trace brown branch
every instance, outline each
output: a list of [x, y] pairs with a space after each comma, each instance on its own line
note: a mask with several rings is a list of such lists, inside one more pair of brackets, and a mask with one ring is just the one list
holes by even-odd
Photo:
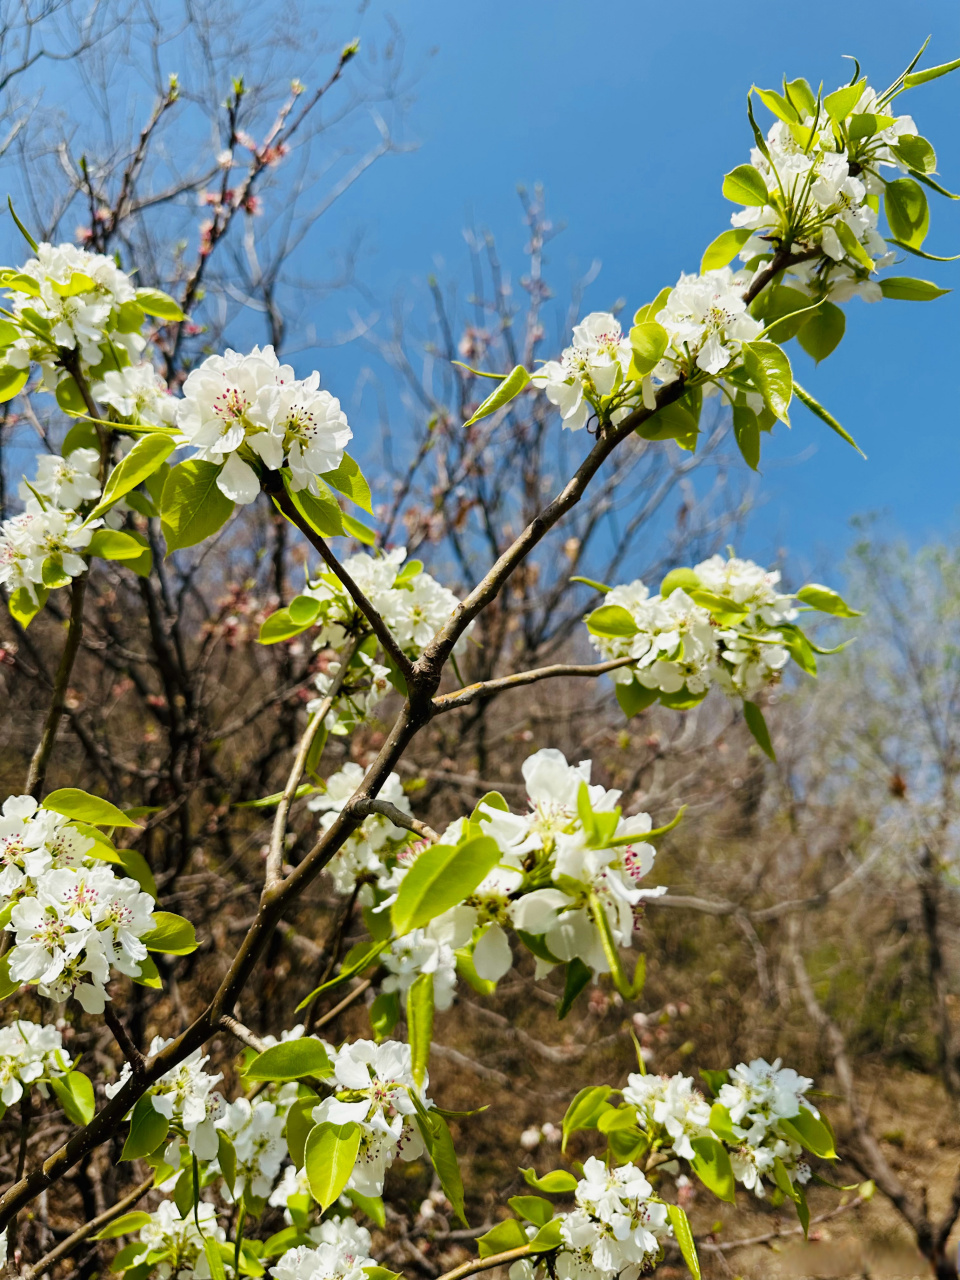
[[52, 1268], [54, 1264], [70, 1254], [76, 1245], [88, 1238], [132, 1208], [153, 1186], [155, 1177], [151, 1176], [103, 1213], [85, 1223], [32, 1265], [24, 1268], [20, 1273], [20, 1280], [34, 1280]]
[[353, 638], [347, 643], [341, 656], [339, 669], [326, 696], [312, 716], [302, 737], [277, 809], [272, 829], [266, 868], [266, 885], [271, 888], [281, 881], [287, 817], [298, 787], [311, 747], [344, 683], [350, 663], [360, 642], [360, 638]]
[[352, 806], [355, 813], [363, 817], [376, 812], [386, 817], [397, 826], [405, 828], [427, 840], [433, 842], [439, 839], [438, 834], [426, 824], [412, 817], [390, 802], [378, 798], [356, 801]]
[[507, 1251], [486, 1257], [470, 1260], [440, 1276], [437, 1280], [460, 1280], [473, 1274], [495, 1268], [525, 1257], [531, 1253], [531, 1245], [526, 1245]]
[[600, 663], [588, 664], [558, 664], [480, 682], [435, 698], [433, 704], [435, 711], [439, 713], [470, 704], [478, 699], [494, 695], [508, 689], [518, 688], [546, 679], [565, 677], [587, 677], [594, 678], [633, 663], [636, 659], [629, 656]]
[[147, 1060], [131, 1039], [124, 1025], [108, 1002], [105, 1006], [103, 1015], [105, 1021], [115, 1038], [132, 1070], [134, 1076], [139, 1078], [144, 1075]]

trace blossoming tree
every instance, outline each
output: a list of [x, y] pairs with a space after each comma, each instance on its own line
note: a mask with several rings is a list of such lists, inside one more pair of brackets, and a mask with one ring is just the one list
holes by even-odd
[[[47, 392], [71, 421], [58, 454], [41, 455], [21, 486], [23, 509], [0, 528], [0, 574], [14, 622], [25, 631], [58, 591], [70, 599], [61, 659], [23, 793], [6, 798], [0, 819], [1, 995], [11, 1016], [0, 1032], [0, 1100], [19, 1111], [21, 1138], [17, 1176], [0, 1198], [10, 1266], [39, 1277], [88, 1237], [118, 1242], [111, 1268], [131, 1278], [275, 1276], [279, 1280], [387, 1280], [369, 1229], [386, 1224], [385, 1180], [396, 1159], [431, 1161], [442, 1193], [465, 1224], [465, 1192], [448, 1118], [430, 1096], [428, 1071], [434, 1011], [449, 1008], [464, 985], [485, 997], [525, 955], [538, 980], [561, 975], [560, 1018], [592, 983], [635, 1001], [644, 989], [644, 955], [628, 963], [646, 900], [666, 891], [648, 883], [665, 827], [621, 808], [620, 793], [591, 782], [591, 765], [543, 745], [524, 762], [522, 805], [489, 790], [438, 833], [414, 817], [396, 769], [413, 740], [431, 721], [500, 690], [566, 677], [610, 677], [627, 718], [656, 703], [682, 713], [715, 688], [738, 704], [762, 751], [774, 753], [759, 701], [792, 665], [813, 676], [823, 650], [803, 629], [807, 613], [856, 618], [837, 591], [815, 583], [787, 593], [775, 573], [732, 555], [672, 569], [658, 585], [588, 583], [603, 599], [583, 620], [600, 662], [516, 671], [464, 686], [457, 661], [478, 618], [547, 533], [579, 502], [608, 458], [634, 434], [664, 447], [696, 451], [703, 400], [722, 396], [744, 461], [756, 470], [764, 434], [785, 423], [795, 399], [852, 445], [852, 436], [792, 377], [788, 341], [823, 360], [842, 339], [848, 300], [934, 300], [943, 289], [889, 269], [906, 254], [937, 260], [923, 248], [929, 219], [925, 188], [949, 196], [934, 178], [936, 155], [897, 100], [960, 62], [917, 71], [918, 58], [881, 94], [859, 76], [830, 94], [799, 78], [747, 99], [755, 148], [722, 186], [739, 211], [706, 250], [700, 267], [638, 309], [627, 332], [611, 313], [586, 315], [558, 360], [501, 377], [466, 425], [505, 411], [516, 397], [544, 394], [583, 446], [579, 467], [462, 600], [398, 548], [340, 554], [348, 539], [375, 547], [370, 486], [348, 449], [354, 435], [338, 399], [264, 348], [208, 355], [178, 387], [165, 385], [154, 358], [160, 333], [175, 343], [191, 299], [137, 286], [119, 258], [31, 240], [23, 263], [2, 271], [0, 396]], [[230, 818], [271, 820], [259, 907], [203, 1012], [141, 1047], [123, 1017], [130, 984], [159, 989], [198, 943], [192, 922], [165, 909], [152, 866], [135, 845], [146, 815], [76, 788], [45, 785], [85, 624], [85, 595], [98, 559], [146, 575], [162, 535], [166, 557], [203, 545], [253, 502], [271, 503], [315, 554], [300, 591], [262, 624], [263, 646], [303, 637], [328, 656], [283, 788]], [[522, 1171], [530, 1193], [513, 1197], [453, 1278], [509, 1264], [513, 1280], [594, 1280], [651, 1273], [670, 1251], [699, 1277], [696, 1240], [675, 1190], [692, 1176], [723, 1201], [743, 1190], [793, 1203], [805, 1231], [811, 1178], [831, 1184], [834, 1134], [811, 1098], [812, 1080], [761, 1058], [692, 1076], [649, 1076], [638, 1045], [637, 1069], [618, 1088], [573, 1078], [561, 1149], [578, 1133], [594, 1153], [545, 1173]], [[334, 963], [320, 986], [300, 992], [304, 1022], [250, 1029], [238, 1015], [239, 1002], [286, 910], [325, 872], [350, 913], [360, 908], [365, 937]], [[15, 1240], [19, 1215], [99, 1146], [120, 1135], [123, 1161], [139, 1163], [146, 1179], [43, 1256], [25, 1259]], [[383, 704], [399, 707], [373, 764], [323, 768], [328, 736], [350, 737]], [[317, 1036], [316, 1000], [332, 991], [367, 1007], [369, 1034], [338, 1045]], [[115, 1066], [71, 1057], [58, 1028], [81, 1018], [102, 1019], [116, 1040]], [[238, 1083], [225, 1100], [205, 1049], [224, 1032], [238, 1042]], [[73, 1129], [64, 1143], [28, 1160], [31, 1133], [56, 1108]], [[290, 810], [302, 801], [316, 815], [311, 848], [288, 862]], [[754, 97], [776, 118], [765, 135], [754, 118]]]

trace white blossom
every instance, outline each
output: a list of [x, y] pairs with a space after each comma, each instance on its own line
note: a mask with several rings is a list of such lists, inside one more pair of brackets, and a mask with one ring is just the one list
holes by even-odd
[[[361, 876], [376, 877], [385, 870], [385, 859], [389, 851], [408, 839], [409, 833], [381, 814], [370, 814], [336, 853], [327, 865], [338, 893], [350, 893]], [[363, 781], [365, 772], [359, 764], [351, 761], [326, 779], [324, 793], [310, 798], [308, 808], [321, 814], [320, 825], [325, 830], [331, 826]], [[390, 773], [379, 791], [379, 797], [393, 804], [407, 815], [411, 815], [411, 809], [398, 775]]]
[[0, 1100], [5, 1108], [14, 1104], [34, 1085], [63, 1075], [71, 1069], [74, 1060], [63, 1050], [62, 1036], [55, 1026], [38, 1024], [28, 1020], [18, 1019], [0, 1030]]
[[[559, 408], [563, 426], [571, 430], [579, 430], [585, 427], [591, 413], [599, 407], [600, 400], [615, 391], [624, 382], [632, 357], [631, 347], [615, 317], [611, 313], [595, 312], [588, 315], [574, 328], [572, 345], [564, 350], [559, 361], [547, 361], [531, 378], [531, 382], [544, 390], [549, 400]], [[621, 409], [611, 415], [615, 422], [627, 411]]]
[[628, 1085], [623, 1091], [624, 1101], [637, 1108], [639, 1125], [648, 1132], [655, 1127], [664, 1129], [676, 1154], [691, 1161], [695, 1154], [690, 1139], [709, 1135], [710, 1106], [696, 1088], [693, 1079], [678, 1073], [672, 1076], [642, 1075], [634, 1073], [628, 1077]]
[[318, 1241], [315, 1247], [300, 1245], [285, 1252], [271, 1269], [271, 1274], [278, 1280], [365, 1280], [364, 1268], [378, 1265], [369, 1254], [371, 1242], [369, 1233], [350, 1218], [343, 1218], [339, 1220], [328, 1219], [310, 1234]]
[[36, 475], [30, 485], [23, 481], [19, 487], [20, 497], [28, 503], [36, 491], [49, 501], [51, 506], [73, 511], [84, 502], [98, 498], [101, 491], [99, 479], [100, 455], [96, 448], [76, 448], [69, 454], [63, 457], [53, 454], [38, 454]]
[[37, 602], [36, 588], [43, 584], [43, 566], [48, 561], [68, 578], [75, 578], [84, 572], [87, 566], [82, 554], [88, 546], [94, 530], [102, 521], [96, 520], [85, 525], [81, 517], [51, 506], [42, 508], [37, 500], [31, 497], [27, 502], [25, 511], [0, 525], [0, 581], [12, 592], [24, 589], [33, 602]]
[[662, 382], [672, 382], [680, 372], [689, 373], [695, 369], [714, 376], [739, 358], [742, 342], [755, 340], [761, 333], [763, 326], [749, 314], [743, 295], [749, 285], [749, 276], [734, 273], [728, 266], [698, 274], [683, 274], [654, 319], [667, 331], [670, 343], [667, 353], [653, 373]]
[[[189, 1148], [199, 1160], [210, 1161], [217, 1157], [219, 1147], [216, 1125], [224, 1114], [225, 1102], [214, 1087], [222, 1078], [222, 1074], [211, 1075], [203, 1069], [210, 1058], [198, 1049], [158, 1079], [146, 1094], [154, 1110], [173, 1124], [181, 1126], [186, 1134]], [[116, 1096], [131, 1076], [131, 1067], [126, 1063], [118, 1079], [104, 1089], [108, 1097]], [[150, 1045], [149, 1056], [154, 1056], [174, 1041], [156, 1036]]]

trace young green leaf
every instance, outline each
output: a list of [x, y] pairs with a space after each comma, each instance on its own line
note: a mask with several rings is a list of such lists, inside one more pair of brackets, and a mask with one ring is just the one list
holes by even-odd
[[89, 1238], [93, 1240], [101, 1240], [114, 1239], [124, 1235], [132, 1235], [151, 1223], [152, 1219], [150, 1214], [143, 1211], [133, 1211], [124, 1214], [109, 1223], [97, 1233]]
[[100, 528], [95, 530], [86, 549], [85, 554], [113, 561], [125, 561], [136, 560], [144, 553], [144, 546], [129, 534], [118, 530]]
[[709, 1136], [690, 1139], [695, 1153], [691, 1166], [704, 1185], [720, 1199], [731, 1203], [735, 1203], [735, 1181], [730, 1159], [727, 1150], [717, 1138]]
[[863, 79], [854, 84], [845, 86], [826, 96], [823, 101], [823, 105], [831, 119], [839, 123], [844, 121], [860, 100], [867, 81]]
[[338, 469], [322, 474], [322, 478], [326, 483], [346, 496], [368, 513], [373, 514], [371, 489], [357, 462], [348, 454], [344, 454]]
[[747, 206], [762, 206], [768, 204], [769, 196], [765, 182], [757, 170], [751, 165], [744, 164], [725, 175], [721, 192], [727, 200]]
[[593, 634], [612, 637], [631, 637], [637, 634], [638, 628], [632, 616], [622, 605], [603, 605], [589, 614], [585, 620], [588, 630]]
[[825, 299], [798, 332], [798, 344], [818, 363], [831, 354], [844, 336], [846, 323], [845, 315], [841, 308]]
[[84, 1126], [90, 1123], [95, 1113], [95, 1097], [92, 1083], [86, 1075], [78, 1071], [73, 1070], [60, 1077], [54, 1077], [49, 1082], [68, 1120], [75, 1125]]
[[674, 1236], [684, 1261], [694, 1280], [701, 1280], [701, 1272], [694, 1239], [685, 1211], [677, 1204], [667, 1204], [667, 1210], [669, 1219], [674, 1231]]
[[176, 447], [174, 437], [161, 433], [151, 433], [138, 440], [110, 474], [101, 497], [89, 518], [97, 518], [110, 509], [114, 504], [156, 472], [166, 461]]
[[[587, 1086], [578, 1092], [568, 1107], [562, 1123], [562, 1150], [566, 1150], [567, 1142], [571, 1134], [578, 1131], [596, 1129], [600, 1117], [606, 1112], [612, 1109], [610, 1104], [607, 1100], [613, 1091], [610, 1086]], [[545, 1190], [549, 1188], [540, 1187]]]
[[931, 301], [948, 293], [952, 290], [941, 289], [933, 283], [925, 280], [901, 276], [885, 277], [880, 282], [880, 287], [884, 297], [898, 300], [921, 301]]
[[119, 827], [139, 829], [139, 825], [118, 808], [108, 801], [75, 788], [62, 788], [52, 792], [43, 800], [41, 807], [63, 815], [69, 818], [83, 821], [95, 826]]
[[459, 846], [436, 844], [421, 853], [403, 879], [391, 912], [397, 937], [420, 927], [468, 897], [500, 859], [499, 846], [489, 836], [471, 838]]
[[310, 1076], [323, 1078], [332, 1075], [333, 1065], [321, 1041], [312, 1037], [301, 1037], [270, 1047], [253, 1059], [243, 1073], [248, 1080], [291, 1081]]
[[632, 358], [635, 375], [644, 376], [652, 371], [660, 361], [669, 343], [669, 338], [665, 329], [657, 321], [649, 320], [630, 329], [629, 338], [633, 354]]
[[592, 971], [578, 956], [568, 962], [565, 969], [565, 979], [563, 995], [558, 1006], [557, 1016], [559, 1020], [563, 1020], [567, 1015], [577, 997], [590, 981], [592, 977]]
[[922, 187], [911, 178], [901, 178], [887, 183], [884, 193], [884, 206], [890, 230], [897, 241], [913, 248], [919, 248], [925, 239], [929, 226], [929, 212], [928, 203]]
[[825, 408], [808, 392], [794, 381], [793, 390], [798, 400], [817, 417], [824, 422], [837, 434], [855, 449], [865, 460], [866, 456], [853, 438]]
[[368, 525], [344, 512], [341, 516], [344, 532], [348, 534], [364, 545], [375, 546], [377, 539], [376, 530], [371, 529]]
[[615, 683], [615, 695], [619, 704], [625, 715], [629, 719], [651, 706], [657, 699], [659, 695], [659, 690], [655, 688], [648, 688], [640, 684], [636, 679], [628, 683]]
[[140, 1158], [150, 1155], [165, 1141], [169, 1128], [169, 1120], [154, 1110], [151, 1096], [147, 1094], [141, 1097], [135, 1105], [130, 1120], [130, 1129], [120, 1159], [124, 1161]]
[[526, 1246], [527, 1237], [520, 1223], [515, 1218], [509, 1218], [502, 1221], [477, 1239], [478, 1255], [482, 1259]]
[[841, 617], [849, 618], [862, 616], [860, 612], [851, 608], [837, 592], [820, 584], [808, 584], [798, 590], [796, 594], [796, 598], [818, 611]]
[[323, 481], [318, 479], [319, 494], [315, 495], [306, 489], [294, 490], [290, 477], [285, 470], [282, 474], [285, 489], [291, 503], [305, 521], [316, 533], [325, 538], [342, 535], [344, 531], [344, 517], [338, 502], [329, 488]]
[[185, 320], [186, 316], [175, 299], [160, 289], [140, 288], [136, 290], [136, 303], [145, 314], [170, 322], [179, 322]]
[[714, 239], [704, 252], [700, 267], [701, 273], [728, 265], [751, 236], [752, 232], [749, 228], [732, 228], [723, 232]]
[[524, 390], [530, 381], [530, 375], [523, 366], [517, 365], [489, 396], [481, 403], [468, 421], [464, 423], [464, 427], [469, 427], [505, 406]]
[[361, 1131], [359, 1125], [352, 1121], [342, 1125], [323, 1123], [315, 1125], [307, 1137], [305, 1148], [305, 1167], [310, 1190], [323, 1213], [338, 1200], [355, 1167], [361, 1140]]
[[742, 456], [749, 467], [756, 471], [760, 460], [760, 432], [756, 413], [747, 405], [734, 404], [732, 414], [734, 436]]
[[761, 709], [755, 702], [744, 701], [743, 706], [745, 721], [753, 737], [764, 752], [771, 760], [775, 761], [776, 757], [765, 720]]
[[573, 1174], [563, 1170], [557, 1170], [549, 1172], [541, 1177], [537, 1175], [533, 1168], [520, 1169], [524, 1177], [525, 1182], [536, 1189], [554, 1195], [568, 1194], [576, 1189], [577, 1179]]
[[960, 68], [960, 58], [956, 60], [917, 72], [912, 72], [904, 77], [904, 88], [911, 88], [938, 78]]
[[198, 544], [218, 531], [230, 517], [234, 509], [234, 503], [224, 495], [217, 485], [217, 480], [223, 465], [204, 461], [187, 460], [171, 468], [165, 481], [160, 502], [162, 530], [167, 546], [168, 553]]
[[824, 1159], [835, 1159], [837, 1155], [832, 1133], [826, 1125], [807, 1108], [801, 1107], [797, 1116], [779, 1120], [778, 1125], [786, 1135], [817, 1156]]
[[163, 911], [152, 912], [155, 928], [143, 935], [141, 940], [148, 950], [167, 954], [180, 955], [190, 954], [198, 947], [194, 927], [188, 920], [176, 914]]
[[521, 1195], [508, 1198], [508, 1204], [519, 1217], [527, 1220], [538, 1226], [542, 1226], [552, 1219], [554, 1211], [552, 1204], [541, 1197]]
[[30, 370], [29, 366], [23, 369], [0, 363], [0, 404], [10, 401], [21, 391], [28, 381]]
[[422, 1087], [428, 1068], [434, 1016], [434, 977], [432, 973], [422, 972], [414, 980], [407, 993], [406, 1014], [411, 1055], [411, 1069], [416, 1086]]
[[762, 341], [742, 344], [744, 369], [763, 396], [765, 403], [778, 419], [789, 425], [788, 411], [793, 389], [792, 373], [789, 360], [778, 344]]

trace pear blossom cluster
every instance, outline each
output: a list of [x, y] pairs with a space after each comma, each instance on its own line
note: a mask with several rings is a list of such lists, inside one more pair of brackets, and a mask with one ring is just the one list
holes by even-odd
[[765, 1196], [764, 1177], [772, 1181], [775, 1158], [781, 1160], [792, 1183], [806, 1184], [811, 1176], [810, 1167], [802, 1157], [802, 1146], [778, 1127], [778, 1121], [796, 1118], [802, 1105], [815, 1116], [820, 1115], [805, 1095], [813, 1084], [812, 1079], [800, 1075], [791, 1068], [784, 1068], [778, 1058], [771, 1064], [760, 1057], [729, 1071], [729, 1082], [722, 1085], [718, 1095], [718, 1102], [728, 1110], [739, 1145], [730, 1152], [734, 1175], [738, 1181], [761, 1198]]
[[[662, 1258], [664, 1244], [674, 1236], [666, 1205], [654, 1196], [653, 1188], [643, 1172], [632, 1163], [611, 1169], [595, 1156], [584, 1161], [583, 1174], [575, 1190], [576, 1210], [558, 1216], [562, 1245], [551, 1270], [561, 1280], [606, 1280], [614, 1276], [634, 1280], [653, 1269]], [[523, 1260], [510, 1269], [511, 1280], [531, 1280], [544, 1266]]]
[[106, 364], [116, 369], [119, 355], [126, 363], [137, 361], [145, 345], [139, 322], [131, 322], [130, 315], [143, 317], [136, 305], [136, 291], [129, 277], [111, 257], [89, 252], [67, 243], [55, 245], [43, 242], [19, 270], [0, 273], [0, 284], [10, 295], [10, 307], [20, 333], [6, 348], [4, 360], [11, 368], [26, 369], [33, 363], [40, 365], [45, 389], [53, 391], [64, 375], [57, 348], [73, 351], [91, 372]]
[[[563, 428], [575, 431], [583, 429], [604, 400], [624, 385], [632, 358], [631, 346], [615, 316], [606, 312], [593, 312], [574, 327], [572, 345], [564, 349], [559, 361], [548, 361], [532, 375], [531, 382], [546, 393], [548, 400], [559, 408]], [[628, 410], [622, 407], [613, 411], [611, 420], [618, 421]]]
[[271, 1269], [271, 1274], [278, 1280], [365, 1280], [365, 1268], [378, 1265], [370, 1255], [371, 1241], [369, 1232], [349, 1217], [338, 1219], [328, 1219], [309, 1232], [316, 1241], [315, 1246], [299, 1245], [283, 1254]]
[[[791, 654], [779, 627], [793, 622], [797, 615], [794, 597], [778, 590], [779, 571], [766, 571], [752, 561], [716, 555], [694, 567], [695, 584], [675, 587], [666, 594], [652, 594], [641, 580], [613, 588], [606, 593], [603, 607], [616, 606], [626, 611], [636, 629], [633, 634], [609, 634], [587, 619], [591, 642], [606, 661], [630, 657], [636, 661], [610, 673], [615, 684], [628, 685], [635, 680], [645, 688], [672, 695], [685, 689], [691, 695], [704, 695], [714, 684], [732, 697], [747, 697], [779, 681]], [[733, 605], [719, 624], [708, 606], [695, 599], [698, 589]]]
[[220, 1191], [228, 1203], [238, 1201], [243, 1193], [264, 1199], [272, 1192], [288, 1152], [284, 1133], [287, 1113], [296, 1096], [296, 1083], [279, 1090], [276, 1100], [263, 1096], [250, 1100], [242, 1096], [224, 1106], [222, 1114], [214, 1123], [217, 1130], [226, 1134], [232, 1141], [236, 1155], [236, 1178], [232, 1189], [224, 1183]]
[[411, 1093], [427, 1108], [433, 1105], [426, 1095], [427, 1079], [419, 1087], [413, 1078], [410, 1045], [388, 1040], [378, 1045], [366, 1039], [343, 1045], [334, 1056], [334, 1093], [313, 1109], [313, 1118], [318, 1123], [341, 1125], [353, 1122], [361, 1127], [361, 1140], [357, 1163], [346, 1187], [366, 1196], [379, 1196], [382, 1192], [385, 1173], [397, 1156], [407, 1161], [417, 1158], [424, 1150], [422, 1139], [414, 1121], [415, 1111]]
[[823, 106], [817, 116], [805, 112], [799, 122], [776, 120], [766, 136], [766, 155], [758, 146], [751, 149], [751, 164], [763, 179], [770, 196], [769, 204], [749, 207], [731, 217], [732, 226], [750, 229], [752, 234], [739, 253], [745, 263], [770, 252], [770, 238], [783, 233], [787, 213], [793, 221], [793, 247], [799, 251], [818, 246], [824, 256], [790, 269], [792, 278], [813, 295], [843, 302], [856, 295], [869, 302], [881, 299], [880, 286], [859, 263], [853, 262], [837, 228], [843, 225], [874, 261], [874, 269], [884, 268], [896, 259], [877, 229], [877, 213], [867, 199], [883, 193], [885, 181], [880, 168], [907, 168], [893, 150], [902, 138], [918, 135], [911, 115], [888, 117], [873, 88], [865, 87], [850, 115], [873, 117], [878, 123], [889, 122], [856, 144], [852, 155]]
[[655, 1140], [660, 1139], [664, 1148], [672, 1148], [676, 1155], [692, 1161], [695, 1153], [690, 1140], [710, 1135], [710, 1107], [703, 1095], [696, 1087], [692, 1078], [679, 1073], [672, 1076], [633, 1073], [628, 1078], [628, 1083], [623, 1092], [624, 1101], [637, 1109], [637, 1124]]
[[[456, 596], [425, 571], [419, 561], [406, 562], [406, 548], [398, 547], [377, 556], [361, 552], [347, 558], [344, 567], [357, 585], [385, 621], [397, 642], [408, 656], [416, 658], [449, 618], [460, 602]], [[317, 622], [316, 648], [341, 649], [348, 632], [366, 625], [362, 615], [342, 584], [332, 573], [323, 572], [305, 587], [302, 594], [320, 601], [321, 609]], [[465, 641], [461, 636], [458, 647]]]
[[669, 344], [664, 356], [650, 376], [657, 384], [669, 384], [681, 375], [688, 377], [698, 370], [713, 377], [740, 360], [742, 343], [755, 340], [761, 336], [764, 324], [750, 315], [744, 296], [750, 284], [749, 273], [734, 273], [730, 267], [722, 267], [699, 274], [684, 274], [668, 295], [664, 305], [653, 317], [667, 333]]
[[[438, 975], [445, 1000], [457, 950], [467, 948], [478, 978], [496, 983], [514, 966], [509, 934], [511, 929], [543, 940], [535, 953], [537, 977], [543, 977], [557, 965], [578, 958], [599, 974], [610, 970], [590, 901], [593, 897], [603, 909], [617, 944], [629, 947], [644, 900], [667, 891], [639, 885], [653, 867], [656, 849], [644, 839], [653, 825], [646, 813], [623, 818], [616, 807], [621, 792], [590, 784], [591, 761], [570, 765], [559, 750], [543, 748], [521, 765], [530, 804], [527, 813], [513, 814], [499, 796], [499, 805], [485, 800], [478, 807], [480, 830], [498, 844], [502, 859], [463, 902], [434, 919], [426, 928], [396, 942], [384, 959], [394, 978], [388, 978], [389, 990], [407, 990], [415, 975], [408, 958], [417, 951]], [[614, 840], [630, 840], [610, 847], [591, 847], [577, 809], [582, 786], [594, 811], [615, 817]], [[424, 846], [413, 843], [399, 853], [394, 867], [377, 882], [375, 910], [385, 910]], [[466, 818], [454, 821], [440, 837], [443, 844], [456, 844], [469, 836]]]
[[128, 1266], [135, 1266], [149, 1261], [150, 1273], [160, 1280], [210, 1280], [211, 1273], [204, 1249], [204, 1238], [222, 1242], [226, 1239], [224, 1229], [218, 1225], [215, 1205], [200, 1200], [195, 1212], [192, 1206], [183, 1216], [172, 1200], [163, 1200], [150, 1215], [150, 1222], [142, 1226], [139, 1232], [139, 1240], [143, 1250], [134, 1250]]
[[65, 511], [53, 506], [42, 506], [36, 498], [30, 497], [23, 512], [0, 524], [0, 581], [11, 594], [23, 590], [35, 606], [38, 602], [37, 590], [51, 584], [59, 586], [82, 574], [88, 566], [84, 557], [95, 528], [103, 522], [97, 519], [85, 525], [82, 517], [71, 511]]
[[[392, 690], [389, 668], [377, 662], [367, 653], [360, 651], [356, 656], [356, 666], [349, 672], [325, 717], [324, 724], [328, 732], [335, 736], [346, 736], [372, 717], [377, 707]], [[308, 715], [318, 711], [329, 693], [341, 669], [340, 662], [330, 661], [325, 670], [317, 673], [313, 680], [319, 696], [309, 701], [306, 708]]]
[[243, 354], [229, 349], [222, 355], [210, 356], [187, 376], [176, 410], [176, 422], [185, 443], [196, 447], [195, 458], [221, 466], [216, 484], [235, 503], [250, 504], [260, 493], [260, 469], [277, 470], [285, 464], [289, 469], [293, 489], [319, 495], [318, 476], [338, 468], [352, 433], [338, 399], [319, 387], [319, 372], [298, 380], [292, 367], [280, 363], [271, 345]]
[[[411, 834], [405, 829], [398, 827], [386, 816], [376, 813], [369, 815], [333, 856], [327, 867], [338, 893], [350, 894], [360, 878], [377, 879], [384, 875], [387, 858], [407, 842]], [[326, 779], [323, 792], [310, 798], [307, 803], [308, 809], [321, 814], [320, 825], [325, 830], [331, 826], [364, 780], [365, 771], [358, 763], [351, 761]], [[379, 793], [380, 798], [391, 803], [407, 815], [413, 815], [398, 775], [390, 773]], [[365, 894], [361, 905], [370, 905], [370, 896]]]
[[0, 1102], [4, 1109], [19, 1101], [25, 1092], [36, 1086], [42, 1093], [46, 1093], [46, 1082], [70, 1072], [74, 1060], [64, 1050], [60, 1031], [52, 1024], [40, 1024], [24, 1019], [17, 1019], [8, 1025], [0, 1028]]
[[154, 900], [134, 879], [116, 876], [110, 866], [90, 855], [96, 844], [61, 815], [41, 808], [31, 795], [7, 798], [0, 819], [0, 910], [14, 942], [9, 954], [9, 975], [13, 982], [36, 984], [40, 995], [61, 1001], [73, 996], [87, 1012], [102, 1013], [107, 996], [104, 986], [113, 970], [137, 978], [148, 953], [142, 938], [156, 927], [153, 918]]
[[[222, 1078], [222, 1073], [212, 1075], [204, 1069], [210, 1057], [198, 1049], [161, 1077], [146, 1094], [154, 1111], [166, 1119], [176, 1131], [186, 1137], [189, 1150], [200, 1159], [210, 1161], [216, 1158], [219, 1148], [216, 1124], [223, 1117], [226, 1104], [215, 1086]], [[117, 1080], [104, 1088], [108, 1097], [116, 1096], [131, 1077], [131, 1066], [126, 1062]], [[154, 1056], [172, 1043], [172, 1039], [154, 1037], [148, 1053]], [[178, 1138], [173, 1138], [170, 1154], [179, 1148]], [[180, 1162], [178, 1157], [167, 1162], [178, 1168]]]

